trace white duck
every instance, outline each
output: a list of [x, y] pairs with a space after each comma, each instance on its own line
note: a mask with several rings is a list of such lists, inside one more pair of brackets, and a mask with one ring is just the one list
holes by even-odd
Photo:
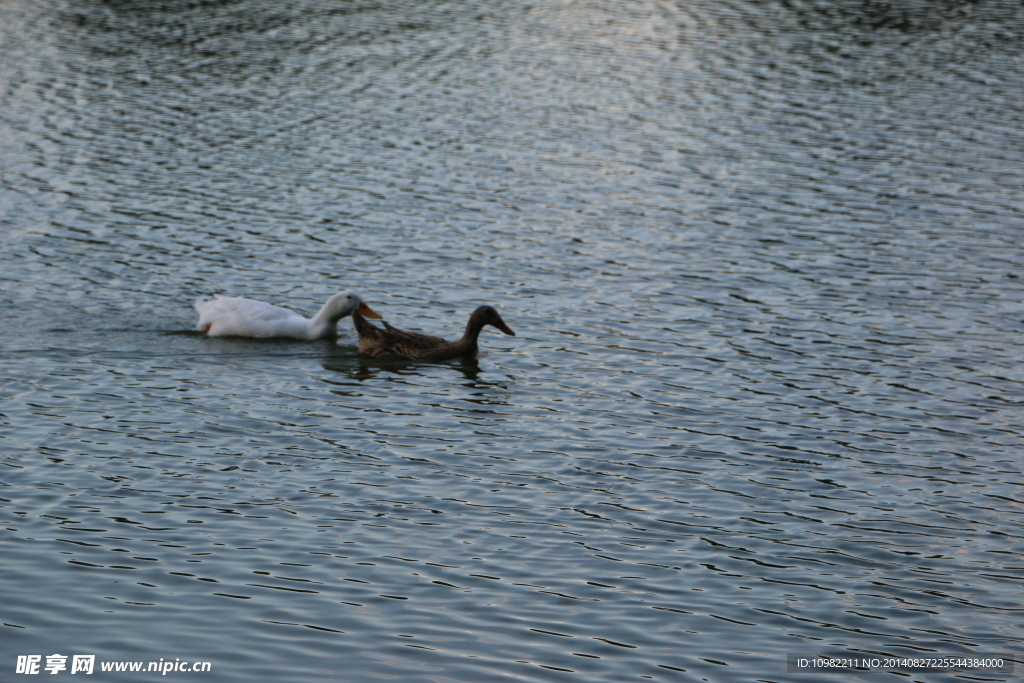
[[330, 339], [338, 336], [337, 325], [340, 319], [357, 311], [364, 316], [377, 319], [381, 317], [366, 304], [358, 294], [350, 291], [342, 291], [330, 297], [313, 318], [306, 318], [291, 310], [264, 302], [246, 298], [217, 295], [211, 300], [196, 300], [195, 305], [200, 317], [196, 329], [212, 337], [233, 336], [268, 338], [281, 337], [307, 340], [318, 339]]

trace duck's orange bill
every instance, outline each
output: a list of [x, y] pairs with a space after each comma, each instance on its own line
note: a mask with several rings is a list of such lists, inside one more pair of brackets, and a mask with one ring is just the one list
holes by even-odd
[[367, 304], [363, 303], [357, 311], [361, 315], [368, 318], [375, 319], [381, 319], [382, 316], [369, 307]]

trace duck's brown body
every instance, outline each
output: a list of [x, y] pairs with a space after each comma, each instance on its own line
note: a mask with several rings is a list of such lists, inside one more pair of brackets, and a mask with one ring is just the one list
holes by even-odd
[[359, 352], [374, 358], [398, 357], [414, 360], [426, 360], [437, 361], [463, 357], [475, 357], [478, 352], [477, 340], [483, 326], [491, 325], [511, 336], [516, 335], [504, 322], [496, 310], [490, 306], [481, 306], [474, 311], [470, 318], [463, 336], [460, 340], [453, 342], [437, 337], [399, 330], [384, 322], [385, 329], [377, 328], [356, 312], [352, 315], [355, 327], [359, 336]]

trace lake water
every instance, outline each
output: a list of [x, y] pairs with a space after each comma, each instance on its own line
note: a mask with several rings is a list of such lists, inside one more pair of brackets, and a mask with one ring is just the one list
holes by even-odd
[[[167, 679], [213, 682], [404, 681], [1013, 681], [1017, 674], [871, 670], [808, 674], [786, 671], [789, 654], [924, 657], [1018, 653], [1024, 648], [1024, 196], [1024, 9], [1018, 1], [812, 0], [501, 0], [236, 0], [133, 2], [7, 0], [0, 5], [0, 431], [0, 679], [14, 681], [18, 655], [96, 655], [95, 680], [161, 680], [160, 674], [101, 673], [102, 661], [209, 661], [209, 673], [169, 672]], [[333, 292], [351, 287], [396, 326], [456, 338], [476, 305], [494, 304], [517, 337], [484, 330], [478, 362], [386, 363], [360, 358], [349, 319], [339, 341], [301, 342], [210, 339], [194, 333], [193, 299], [222, 291], [312, 312]]]

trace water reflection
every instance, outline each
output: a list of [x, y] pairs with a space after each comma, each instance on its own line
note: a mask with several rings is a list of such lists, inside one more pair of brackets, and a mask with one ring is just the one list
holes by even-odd
[[325, 370], [342, 373], [361, 382], [391, 374], [402, 376], [419, 376], [421, 368], [438, 366], [458, 369], [468, 382], [464, 386], [473, 387], [495, 386], [495, 382], [480, 382], [481, 368], [477, 358], [460, 358], [439, 363], [416, 361], [401, 359], [379, 359], [366, 357], [355, 351], [333, 351], [327, 359], [320, 364]]

